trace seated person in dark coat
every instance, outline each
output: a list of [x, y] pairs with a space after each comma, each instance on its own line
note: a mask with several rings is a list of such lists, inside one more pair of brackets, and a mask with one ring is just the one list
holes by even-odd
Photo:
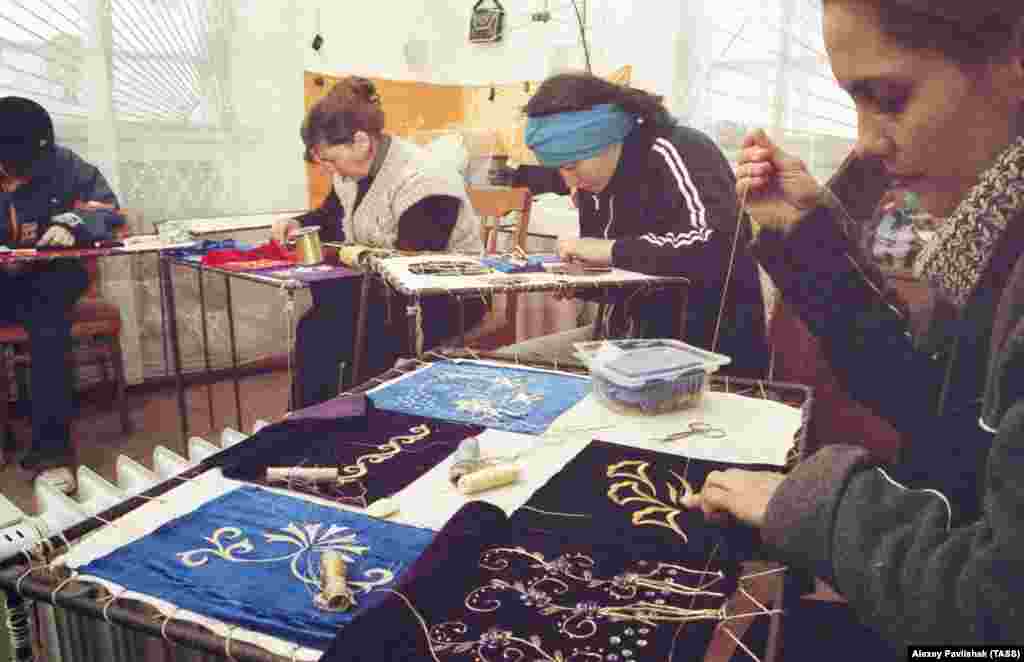
[[[70, 150], [55, 144], [53, 122], [45, 109], [33, 101], [17, 97], [0, 97], [0, 210], [4, 215], [0, 227], [0, 244], [9, 248], [69, 248], [93, 245], [95, 241], [109, 238], [113, 227], [122, 224], [117, 199], [99, 170]], [[72, 347], [70, 311], [88, 287], [87, 272], [76, 258], [26, 262], [0, 262], [0, 320], [22, 324], [29, 334], [31, 355], [32, 450], [20, 460], [19, 465], [29, 478], [46, 469], [75, 464], [70, 435], [70, 422], [73, 406], [69, 355]]]

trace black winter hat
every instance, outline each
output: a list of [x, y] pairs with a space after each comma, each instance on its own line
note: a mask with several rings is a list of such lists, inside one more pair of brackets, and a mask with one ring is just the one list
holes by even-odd
[[33, 165], [40, 157], [54, 149], [54, 127], [49, 113], [39, 104], [29, 99], [14, 96], [0, 97], [0, 163], [13, 174], [26, 175]]

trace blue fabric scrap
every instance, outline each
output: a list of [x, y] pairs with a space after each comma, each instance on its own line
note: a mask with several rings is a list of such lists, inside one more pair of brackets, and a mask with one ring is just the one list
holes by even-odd
[[524, 260], [517, 260], [504, 256], [486, 256], [480, 259], [483, 264], [497, 271], [504, 273], [519, 273], [544, 272], [545, 270], [543, 265], [549, 263], [559, 263], [563, 260], [556, 255], [530, 255]]

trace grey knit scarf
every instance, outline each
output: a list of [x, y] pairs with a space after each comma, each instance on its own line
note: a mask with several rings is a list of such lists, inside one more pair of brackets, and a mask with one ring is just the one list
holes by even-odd
[[915, 275], [929, 282], [945, 298], [959, 308], [963, 308], [984, 272], [997, 245], [1010, 220], [1024, 208], [1024, 137], [1019, 137], [1002, 152], [993, 165], [981, 175], [980, 179], [916, 259], [914, 267]]

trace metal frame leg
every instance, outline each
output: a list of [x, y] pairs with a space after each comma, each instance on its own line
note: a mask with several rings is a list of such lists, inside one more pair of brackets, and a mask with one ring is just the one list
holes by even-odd
[[[770, 618], [769, 634], [766, 644], [767, 649], [764, 662], [777, 662], [781, 660], [782, 654], [783, 632], [782, 633], [783, 624], [782, 620], [783, 614], [772, 614]], [[788, 571], [785, 571], [776, 593], [773, 597], [771, 608], [785, 610], [787, 597], [787, 584], [791, 582]]]
[[166, 302], [162, 277], [162, 258], [157, 254], [158, 272], [157, 281], [159, 294], [160, 310], [161, 345], [164, 374], [167, 375], [171, 372], [169, 353], [169, 337], [167, 320], [168, 316], [166, 309]]
[[292, 377], [291, 382], [292, 382], [289, 394], [288, 411], [292, 411], [296, 409], [299, 401], [296, 381], [295, 376], [297, 373], [295, 369], [295, 338], [296, 334], [292, 326], [297, 324], [294, 319], [295, 303], [295, 293], [293, 289], [289, 288], [286, 290], [288, 299], [286, 303], [287, 310], [291, 311], [287, 317], [287, 321], [289, 325], [288, 334], [292, 337], [292, 341], [289, 345], [288, 350], [288, 364], [291, 368]]
[[466, 340], [466, 332], [464, 300], [463, 296], [456, 296], [458, 304], [457, 318], [459, 331], [460, 348], [466, 348], [467, 345]]
[[236, 331], [233, 310], [233, 302], [232, 295], [231, 280], [229, 276], [225, 275], [224, 277], [226, 289], [226, 303], [228, 322], [229, 327], [228, 332], [232, 365], [232, 375], [235, 403], [237, 431], [244, 433], [243, 422], [243, 417], [240, 393], [240, 383], [238, 371], [239, 367], [237, 347]]
[[410, 356], [417, 359], [421, 357], [419, 350], [417, 318], [422, 316], [422, 312], [421, 301], [419, 297], [412, 297], [407, 309], [407, 313], [409, 336], [410, 343], [409, 348]]
[[356, 322], [356, 330], [352, 356], [352, 365], [350, 371], [350, 384], [343, 384], [341, 388], [346, 389], [350, 386], [361, 383], [366, 351], [366, 332], [368, 305], [373, 275], [369, 273], [365, 273], [361, 284], [360, 297]]
[[159, 272], [163, 291], [166, 298], [168, 331], [172, 361], [175, 379], [181, 431], [181, 441], [187, 457], [187, 442], [189, 434], [188, 414], [185, 391], [185, 381], [182, 371], [180, 342], [178, 334], [177, 320], [171, 263], [170, 258], [161, 256], [159, 260]]
[[215, 416], [213, 392], [213, 385], [210, 378], [211, 366], [209, 346], [207, 311], [205, 293], [205, 283], [204, 270], [201, 268], [197, 270], [198, 287], [200, 302], [201, 328], [206, 382], [206, 389], [210, 427], [211, 433], [215, 428]]

